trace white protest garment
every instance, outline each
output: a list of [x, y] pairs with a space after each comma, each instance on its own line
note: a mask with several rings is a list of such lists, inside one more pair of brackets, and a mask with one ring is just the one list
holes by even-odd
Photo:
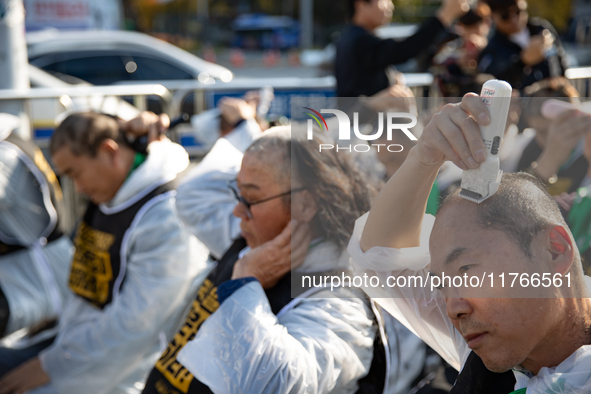
[[[456, 369], [460, 370], [471, 352], [462, 336], [453, 326], [447, 315], [445, 300], [431, 291], [429, 286], [423, 287], [412, 286], [408, 287], [363, 288], [370, 296], [375, 295], [383, 298], [374, 298], [381, 306], [422, 339]], [[426, 214], [423, 220], [419, 247], [400, 249], [381, 247], [373, 247], [364, 253], [360, 247], [360, 239], [369, 214], [365, 214], [357, 220], [348, 248], [352, 263], [358, 275], [365, 273], [379, 276], [381, 283], [386, 283], [387, 276], [412, 275], [426, 276], [430, 259], [428, 244], [435, 217]], [[583, 346], [555, 368], [542, 368], [537, 375], [529, 379], [523, 373], [513, 370], [516, 380], [515, 390], [527, 387], [527, 392], [550, 394], [591, 392], [591, 346]], [[587, 286], [591, 291], [591, 278], [585, 277]]]
[[[471, 350], [467, 346], [463, 338], [453, 326], [446, 313], [446, 306], [443, 298], [431, 292], [429, 287], [408, 286], [410, 287], [392, 287], [362, 288], [380, 305], [431, 347], [445, 359], [450, 365], [459, 370], [466, 360]], [[357, 219], [352, 237], [349, 243], [348, 250], [354, 269], [358, 275], [365, 273], [378, 276], [381, 283], [387, 283], [388, 276], [409, 275], [427, 276], [430, 259], [428, 248], [430, 234], [435, 218], [431, 215], [426, 214], [423, 221], [420, 240], [420, 246], [413, 248], [397, 249], [381, 247], [374, 247], [363, 253], [359, 244], [361, 235], [367, 219], [368, 213]]]
[[384, 328], [387, 334], [388, 347], [390, 358], [390, 365], [388, 377], [388, 386], [384, 389], [384, 394], [407, 394], [412, 387], [414, 382], [423, 371], [427, 355], [425, 343], [383, 309], [378, 306], [381, 310], [381, 314]]
[[591, 345], [587, 345], [580, 348], [576, 351], [564, 361], [556, 367], [552, 368], [542, 367], [537, 375], [527, 380], [519, 380], [515, 387], [516, 389], [527, 388], [527, 393], [561, 394], [566, 393], [591, 393]]
[[[162, 349], [178, 328], [186, 310], [187, 294], [204, 269], [208, 251], [184, 227], [176, 211], [173, 191], [155, 197], [146, 204], [152, 203], [128, 232], [128, 242], [121, 245], [126, 257], [125, 279], [119, 293], [101, 310], [79, 296], [73, 296], [63, 312], [56, 341], [39, 355], [42, 367], [50, 377], [50, 384], [31, 391], [30, 394], [55, 392], [61, 394], [82, 393], [92, 394], [135, 393], [141, 392], [143, 382], [161, 353]], [[166, 140], [150, 144], [146, 161], [134, 170], [110, 202], [99, 206], [103, 212], [117, 210], [130, 204], [156, 186], [170, 182], [189, 165], [188, 156], [182, 147]]]
[[236, 129], [218, 140], [210, 151], [203, 159], [188, 175], [178, 189], [177, 198], [177, 207], [180, 217], [192, 233], [209, 248], [210, 252], [217, 258], [221, 258], [223, 254], [240, 234], [240, 219], [233, 216], [233, 210], [236, 204], [236, 199], [228, 187], [228, 182], [235, 179], [240, 169], [244, 152], [261, 133], [259, 125], [253, 120], [243, 121]]
[[[353, 393], [357, 391], [357, 381], [368, 373], [373, 355], [373, 344], [376, 333], [371, 308], [358, 294], [346, 289], [322, 290], [307, 298], [297, 298], [281, 310], [277, 315], [273, 314], [264, 291], [259, 282], [251, 282], [236, 291], [204, 322], [193, 341], [187, 343], [178, 356], [178, 360], [198, 379], [205, 384], [215, 393]], [[314, 268], [322, 270], [326, 268], [341, 269], [349, 264], [347, 254], [328, 243], [323, 243], [311, 249], [299, 272], [309, 272]]]
[[67, 284], [69, 269], [73, 253], [73, 245], [66, 235], [54, 241], [44, 244], [45, 238], [55, 227], [57, 213], [50, 200], [48, 188], [43, 190], [39, 187], [47, 183], [34, 162], [17, 146], [3, 140], [11, 134], [13, 128], [5, 128], [8, 124], [7, 119], [15, 118], [18, 126], [19, 119], [9, 114], [0, 114], [0, 233], [27, 248], [10, 253], [0, 257], [0, 286], [9, 304], [10, 313], [5, 334], [10, 334], [20, 329], [38, 324], [44, 321], [58, 318], [64, 303], [70, 295]]

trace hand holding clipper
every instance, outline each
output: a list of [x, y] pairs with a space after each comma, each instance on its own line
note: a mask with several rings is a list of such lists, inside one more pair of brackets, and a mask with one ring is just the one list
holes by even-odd
[[488, 106], [491, 120], [490, 124], [486, 126], [480, 126], [481, 134], [485, 145], [487, 157], [486, 161], [476, 169], [464, 170], [462, 176], [460, 196], [468, 200], [478, 203], [482, 202], [494, 194], [498, 189], [502, 175], [500, 168], [500, 162], [498, 154], [505, 129], [510, 103], [512, 88], [507, 82], [498, 80], [492, 80], [487, 82], [483, 85], [481, 96], [483, 103]]

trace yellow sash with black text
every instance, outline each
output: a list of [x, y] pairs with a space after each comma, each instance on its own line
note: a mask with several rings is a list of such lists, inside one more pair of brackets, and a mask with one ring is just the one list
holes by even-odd
[[[185, 323], [169, 344], [148, 377], [143, 394], [176, 394], [185, 393], [198, 394], [211, 393], [210, 389], [191, 374], [177, 359], [180, 350], [190, 341], [194, 338], [204, 321], [220, 307], [217, 294], [217, 287], [222, 283], [231, 279], [233, 267], [238, 258], [240, 253], [246, 246], [245, 240], [239, 237], [219, 261], [217, 266], [208, 276], [198, 290], [196, 298], [193, 302]], [[289, 274], [281, 280], [274, 288], [265, 290], [272, 310], [275, 314], [291, 301], [291, 283]]]
[[133, 231], [132, 224], [137, 223], [136, 216], [145, 213], [146, 209], [141, 210], [148, 204], [152, 204], [158, 201], [157, 197], [166, 193], [173, 193], [171, 182], [157, 187], [133, 203], [123, 209], [114, 211], [105, 211], [97, 205], [90, 202], [82, 220], [77, 229], [74, 241], [75, 249], [69, 280], [69, 286], [74, 293], [101, 309], [110, 303], [119, 292], [124, 282], [127, 262], [126, 250], [128, 246], [122, 244], [127, 241], [126, 233]]

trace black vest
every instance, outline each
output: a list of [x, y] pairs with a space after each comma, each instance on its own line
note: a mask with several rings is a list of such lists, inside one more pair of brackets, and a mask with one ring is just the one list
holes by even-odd
[[[26, 141], [14, 134], [10, 134], [9, 136], [0, 142], [0, 144], [5, 144], [16, 150], [19, 154], [19, 158], [26, 166], [28, 170], [34, 177], [38, 184], [41, 193], [48, 193], [50, 198], [45, 200], [45, 207], [48, 212], [56, 211], [53, 216], [54, 221], [48, 225], [41, 237], [50, 242], [58, 239], [63, 235], [59, 220], [65, 211], [61, 189], [56, 176], [40, 150], [35, 144], [30, 141]], [[0, 233], [0, 256], [6, 255], [27, 248], [27, 245], [21, 245], [16, 240], [10, 239], [6, 236]]]
[[[194, 338], [202, 323], [219, 308], [217, 293], [217, 286], [231, 278], [233, 267], [238, 258], [239, 254], [246, 246], [246, 242], [242, 237], [235, 241], [218, 262], [217, 266], [211, 271], [198, 290], [196, 299], [194, 300], [185, 323], [174, 337], [152, 370], [147, 380], [143, 393], [147, 394], [212, 393], [208, 387], [196, 379], [177, 359], [178, 354], [183, 347]], [[287, 286], [282, 279], [276, 288], [280, 287], [290, 295], [290, 282], [286, 281]], [[275, 314], [281, 309], [282, 305], [275, 305], [272, 309]], [[288, 303], [290, 299], [285, 299], [284, 304]]]
[[509, 371], [502, 373], [495, 373], [488, 370], [479, 356], [472, 351], [469, 355], [467, 360], [462, 370], [458, 376], [454, 385], [449, 394], [507, 394], [514, 392], [515, 378], [513, 372]]
[[148, 207], [162, 199], [168, 198], [169, 193], [173, 193], [171, 182], [154, 189], [146, 195], [125, 209], [112, 213], [104, 213], [96, 204], [90, 203], [77, 229], [74, 241], [75, 251], [70, 274], [69, 285], [74, 293], [101, 309], [111, 302], [118, 294], [125, 278], [126, 266], [126, 257], [125, 252], [127, 248], [123, 243], [127, 241], [127, 235], [136, 219], [139, 220], [138, 214], [142, 209], [142, 214], [146, 211], [141, 208]]
[[[240, 252], [246, 247], [246, 241], [239, 237], [219, 261], [217, 266], [208, 276], [199, 289], [185, 323], [169, 344], [148, 377], [143, 394], [178, 394], [182, 393], [199, 394], [208, 394], [213, 392], [206, 385], [196, 379], [177, 359], [178, 354], [185, 345], [194, 338], [202, 323], [213, 313], [218, 309], [217, 286], [231, 278], [233, 267], [237, 260]], [[379, 393], [383, 391], [386, 377], [386, 357], [384, 348], [379, 333], [374, 342], [374, 355], [369, 374], [359, 381], [359, 389], [357, 393]], [[291, 277], [289, 273], [279, 281], [276, 286], [265, 291], [273, 313], [276, 314], [291, 301]]]

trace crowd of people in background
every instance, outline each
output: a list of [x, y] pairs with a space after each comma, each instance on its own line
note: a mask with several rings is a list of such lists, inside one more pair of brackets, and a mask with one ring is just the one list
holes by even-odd
[[[335, 68], [338, 98], [360, 98], [354, 103], [339, 100], [339, 109], [360, 110], [360, 121], [376, 127], [370, 119], [379, 112], [417, 113], [417, 100], [402, 78], [387, 69], [430, 50], [438, 87], [447, 104], [424, 116], [412, 130], [418, 140], [391, 135], [401, 151], [379, 150], [381, 135], [366, 156], [317, 148], [338, 137], [316, 128], [312, 136], [296, 133], [296, 124], [272, 127], [259, 115], [260, 96], [250, 91], [244, 98], [223, 98], [215, 111], [202, 115], [202, 133], [212, 140], [211, 150], [191, 169], [188, 152], [165, 136], [171, 119], [147, 111], [128, 121], [98, 112], [71, 113], [54, 131], [49, 151], [55, 172], [35, 145], [18, 137], [19, 119], [0, 115], [0, 339], [0, 394], [138, 393], [155, 394], [202, 393], [591, 393], [591, 279], [585, 275], [591, 273], [591, 117], [576, 89], [565, 79], [566, 59], [557, 34], [548, 22], [528, 17], [526, 0], [487, 0], [471, 5], [465, 0], [449, 0], [409, 38], [401, 42], [374, 36], [375, 29], [391, 20], [394, 9], [391, 0], [349, 0], [349, 24], [338, 44]], [[461, 199], [458, 191], [463, 171], [476, 168], [487, 159], [479, 128], [491, 122], [489, 111], [477, 94], [485, 81], [496, 78], [510, 82], [514, 91], [499, 156], [505, 174], [497, 193], [480, 205]], [[392, 277], [443, 277], [446, 273], [461, 276], [517, 272], [570, 278], [531, 294], [522, 289], [485, 286], [481, 293], [469, 288], [370, 286], [293, 286], [304, 276], [374, 275], [384, 284]], [[71, 237], [62, 227], [64, 200], [56, 174], [68, 178], [89, 202]], [[550, 100], [563, 109], [552, 114], [547, 108]]]

